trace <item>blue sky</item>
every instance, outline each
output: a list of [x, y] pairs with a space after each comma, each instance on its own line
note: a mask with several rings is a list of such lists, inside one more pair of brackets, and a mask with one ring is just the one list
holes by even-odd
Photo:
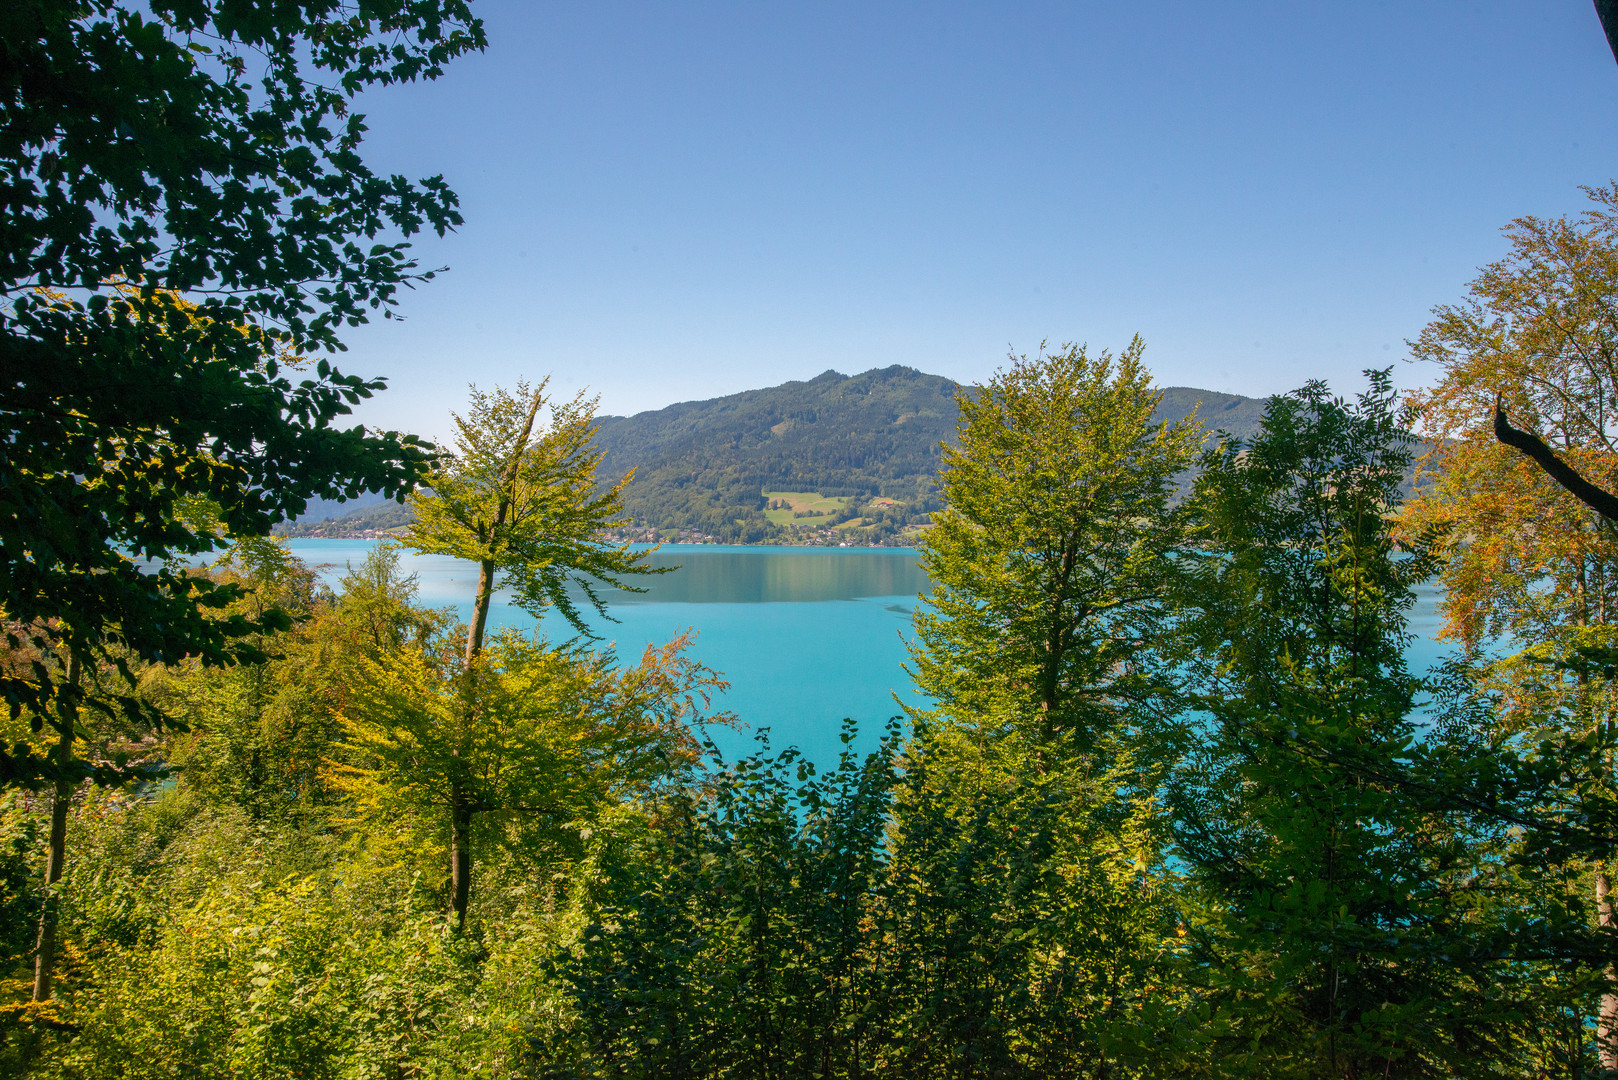
[[392, 386], [360, 415], [366, 422], [442, 437], [470, 382], [489, 385], [552, 374], [554, 388], [599, 392], [602, 412], [623, 414], [816, 375], [900, 363], [967, 382], [988, 378], [1008, 353], [1071, 340], [1117, 349], [1139, 332], [1159, 382], [1250, 394], [1279, 392], [1318, 376], [1351, 390], [1362, 368], [1398, 363], [1404, 386], [1430, 377], [1401, 359], [1434, 305], [1457, 300], [1478, 266], [1504, 253], [1499, 229], [1516, 215], [1575, 213], [1585, 201], [1577, 187], [1618, 177], [1618, 71], [1588, 0], [1198, 3], [543, 3], [477, 0], [491, 40], [488, 52], [458, 60], [438, 82], [367, 95], [372, 167], [417, 176], [441, 172], [460, 195], [467, 224], [450, 238], [419, 241], [418, 257], [450, 271], [403, 300], [404, 319], [350, 331], [346, 371], [389, 376]]

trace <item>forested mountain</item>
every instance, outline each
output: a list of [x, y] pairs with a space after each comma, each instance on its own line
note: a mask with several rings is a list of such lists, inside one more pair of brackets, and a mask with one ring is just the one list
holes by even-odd
[[686, 489], [696, 477], [744, 476], [756, 490], [818, 491], [826, 495], [877, 494], [902, 497], [929, 483], [937, 467], [938, 443], [954, 436], [956, 383], [897, 365], [850, 377], [830, 370], [806, 382], [794, 382], [705, 401], [681, 403], [630, 417], [605, 417], [598, 421], [597, 442], [607, 453], [602, 469], [610, 475], [637, 468], [634, 502], [649, 508], [661, 502], [661, 492]]
[[[702, 401], [685, 402], [628, 417], [606, 416], [597, 420], [597, 444], [606, 452], [598, 475], [604, 480], [636, 472], [625, 494], [625, 509], [637, 526], [666, 534], [686, 531], [725, 541], [756, 542], [810, 535], [805, 528], [834, 525], [867, 543], [891, 540], [941, 506], [933, 487], [941, 445], [955, 438], [959, 383], [898, 365], [850, 376], [829, 370], [814, 378]], [[1177, 420], [1199, 406], [1206, 426], [1246, 437], [1257, 430], [1266, 400], [1178, 386], [1165, 388], [1156, 419]], [[365, 505], [323, 521], [306, 519], [284, 531], [294, 535], [347, 535], [401, 527], [410, 521], [404, 507]], [[820, 520], [770, 510], [769, 492], [810, 492], [841, 500], [842, 509]]]
[[720, 539], [754, 542], [773, 538], [783, 528], [767, 520], [765, 491], [816, 492], [830, 497], [881, 496], [902, 504], [906, 520], [933, 507], [930, 497], [941, 442], [953, 437], [956, 419], [955, 382], [895, 365], [850, 377], [830, 370], [812, 379], [703, 401], [683, 403], [630, 417], [605, 417], [598, 424], [597, 442], [606, 452], [600, 476], [620, 476], [634, 468], [636, 477], [626, 492], [625, 506], [637, 523], [663, 529], [689, 529]]
[[[634, 468], [636, 477], [626, 492], [625, 507], [638, 523], [663, 529], [690, 529], [722, 539], [756, 541], [779, 535], [783, 527], [768, 520], [766, 492], [810, 492], [858, 499], [851, 507], [866, 524], [861, 539], [881, 539], [868, 531], [890, 534], [941, 506], [933, 488], [941, 444], [954, 440], [958, 412], [954, 397], [962, 387], [948, 379], [897, 365], [848, 377], [832, 370], [811, 379], [704, 401], [683, 403], [629, 417], [606, 417], [599, 420], [597, 442], [606, 451], [601, 476], [620, 476]], [[1200, 403], [1207, 425], [1247, 436], [1257, 429], [1265, 400], [1179, 387], [1166, 388], [1158, 419], [1179, 419]], [[880, 513], [863, 499], [880, 496]]]

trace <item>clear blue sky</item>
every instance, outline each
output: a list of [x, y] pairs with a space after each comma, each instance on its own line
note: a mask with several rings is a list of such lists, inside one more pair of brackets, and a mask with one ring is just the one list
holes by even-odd
[[1435, 304], [1456, 300], [1478, 266], [1504, 253], [1498, 229], [1516, 215], [1573, 213], [1584, 201], [1577, 187], [1618, 177], [1618, 72], [1589, 0], [1069, 3], [572, 3], [478, 0], [491, 47], [454, 64], [441, 81], [367, 96], [372, 167], [419, 176], [442, 172], [461, 197], [466, 224], [455, 236], [418, 242], [422, 262], [451, 270], [402, 302], [404, 320], [350, 331], [345, 370], [389, 376], [393, 386], [360, 415], [368, 422], [442, 437], [470, 382], [489, 385], [553, 373], [553, 387], [598, 391], [603, 412], [623, 414], [816, 375], [900, 363], [967, 382], [986, 379], [1012, 350], [1071, 340], [1117, 349], [1138, 331], [1159, 382], [1250, 394], [1284, 391], [1313, 376], [1353, 389], [1362, 368], [1397, 363], [1404, 386], [1429, 377], [1401, 360]]

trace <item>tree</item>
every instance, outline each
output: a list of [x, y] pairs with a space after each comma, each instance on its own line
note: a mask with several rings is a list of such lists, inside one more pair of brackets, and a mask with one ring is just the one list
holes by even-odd
[[[1586, 191], [1595, 205], [1575, 219], [1518, 218], [1506, 230], [1512, 253], [1483, 269], [1461, 304], [1440, 306], [1413, 346], [1414, 358], [1439, 366], [1440, 380], [1412, 398], [1435, 447], [1423, 464], [1423, 482], [1406, 514], [1408, 530], [1426, 529], [1442, 537], [1445, 635], [1461, 642], [1471, 654], [1497, 653], [1481, 672], [1503, 694], [1501, 724], [1539, 727], [1537, 734], [1556, 739], [1594, 730], [1615, 716], [1612, 683], [1569, 661], [1591, 652], [1611, 655], [1618, 612], [1618, 512], [1579, 487], [1618, 488], [1618, 310], [1618, 184]], [[1597, 861], [1593, 881], [1602, 925], [1618, 925], [1609, 865]], [[1618, 1069], [1618, 994], [1603, 1003], [1604, 1063]], [[1532, 431], [1532, 446], [1501, 430], [1506, 408]], [[1493, 429], [1479, 420], [1494, 404]]]
[[1151, 993], [1174, 965], [1177, 916], [1164, 899], [1163, 837], [1152, 796], [1161, 775], [1167, 680], [1153, 664], [1181, 525], [1169, 505], [1173, 481], [1191, 462], [1202, 435], [1194, 416], [1170, 425], [1154, 421], [1158, 401], [1136, 337], [1118, 358], [1076, 346], [1014, 363], [975, 395], [961, 394], [958, 447], [945, 450], [940, 485], [949, 508], [936, 516], [921, 559], [936, 585], [916, 614], [912, 660], [917, 683], [938, 705], [917, 713], [895, 806], [891, 908], [898, 1059], [911, 1071], [964, 1075], [1108, 1075], [1110, 1070], [1164, 1065], [1170, 1049], [1157, 1038], [1171, 996]]
[[[1494, 434], [1500, 444], [1512, 447], [1528, 457], [1575, 498], [1610, 521], [1618, 521], [1618, 496], [1612, 493], [1611, 484], [1604, 488], [1586, 478], [1578, 468], [1559, 457], [1551, 445], [1532, 431], [1516, 428], [1511, 424], [1503, 403], [1503, 395], [1497, 395], [1493, 415]], [[1613, 56], [1618, 60], [1618, 3], [1613, 0], [1594, 0], [1594, 7]], [[1618, 1065], [1616, 1057], [1612, 1065]]]
[[[163, 757], [182, 774], [187, 789], [212, 802], [240, 807], [256, 821], [309, 822], [327, 798], [322, 773], [338, 734], [332, 703], [321, 684], [339, 664], [331, 654], [337, 613], [329, 595], [318, 586], [315, 573], [300, 563], [279, 539], [247, 538], [235, 545], [210, 571], [212, 578], [241, 585], [247, 594], [232, 607], [254, 621], [269, 606], [288, 612], [297, 622], [290, 630], [249, 640], [270, 659], [223, 668], [205, 665], [194, 659], [154, 667], [143, 673], [140, 692], [185, 730], [167, 739]], [[315, 662], [323, 651], [325, 664]]]
[[1082, 345], [1034, 358], [1019, 357], [977, 394], [960, 394], [959, 444], [945, 450], [940, 483], [947, 505], [928, 534], [921, 559], [935, 585], [918, 615], [912, 656], [918, 685], [953, 723], [968, 729], [990, 724], [1022, 726], [1035, 744], [1066, 736], [1086, 740], [1112, 723], [1109, 717], [1146, 690], [1136, 659], [1166, 585], [1161, 567], [1180, 534], [1168, 508], [1173, 478], [1190, 464], [1200, 437], [1194, 415], [1172, 425], [1153, 422], [1159, 396], [1141, 362], [1144, 345], [1137, 336], [1116, 359], [1106, 351], [1092, 359]]
[[[479, 577], [462, 657], [461, 681], [465, 689], [456, 725], [470, 736], [477, 726], [484, 640], [493, 593], [502, 582], [512, 588], [516, 605], [538, 618], [553, 606], [578, 632], [589, 633], [569, 588], [577, 588], [597, 614], [606, 615], [596, 582], [633, 590], [622, 577], [663, 572], [644, 565], [648, 552], [600, 542], [599, 533], [620, 523], [622, 490], [631, 477], [598, 491], [594, 474], [602, 454], [592, 446], [594, 402], [581, 394], [567, 403], [551, 403], [549, 421], [536, 430], [548, 380], [534, 387], [519, 382], [516, 392], [472, 390], [468, 416], [454, 415], [458, 436], [454, 454], [445, 456], [427, 479], [427, 489], [412, 496], [418, 520], [403, 543], [418, 550], [466, 559], [479, 565]], [[474, 788], [471, 774], [458, 767], [445, 773], [451, 830], [450, 852], [452, 905], [458, 920], [463, 920], [470, 888], [473, 815], [492, 806]]]
[[341, 770], [361, 812], [379, 821], [405, 810], [423, 813], [432, 825], [450, 827], [451, 909], [457, 927], [464, 927], [471, 893], [474, 828], [486, 822], [490, 838], [543, 865], [576, 858], [593, 822], [610, 806], [623, 799], [644, 798], [692, 769], [700, 753], [691, 729], [706, 723], [730, 723], [727, 713], [708, 714], [710, 692], [726, 686], [713, 672], [685, 656], [688, 636], [646, 651], [637, 665], [619, 668], [613, 654], [535, 644], [507, 631], [466, 668], [446, 649], [405, 649], [379, 660], [361, 660], [348, 689], [350, 698], [343, 710], [353, 764]]
[[[1445, 800], [1444, 769], [1464, 774], [1440, 724], [1417, 751], [1419, 681], [1407, 671], [1403, 655], [1414, 585], [1431, 573], [1434, 561], [1418, 541], [1400, 547], [1392, 529], [1413, 441], [1385, 371], [1371, 373], [1371, 389], [1349, 404], [1317, 382], [1273, 401], [1251, 446], [1230, 441], [1205, 457], [1192, 500], [1199, 541], [1188, 549], [1182, 665], [1192, 691], [1186, 751], [1168, 788], [1178, 857], [1189, 870], [1184, 898], [1205, 1015], [1200, 1037], [1223, 1068], [1308, 1077], [1490, 1075], [1519, 1061], [1512, 1012], [1550, 1026], [1556, 1013], [1533, 976], [1532, 954], [1557, 933], [1571, 933], [1583, 913], [1554, 866], [1516, 861], [1512, 829], [1462, 800]], [[1581, 1002], [1588, 979], [1555, 1004]]]
[[1594, 0], [1594, 5], [1605, 36], [1616, 59], [1618, 59], [1618, 3], [1613, 0]]
[[[1500, 398], [1578, 472], [1610, 487], [1618, 482], [1618, 328], [1618, 184], [1588, 192], [1596, 205], [1576, 220], [1520, 218], [1506, 229], [1512, 254], [1483, 269], [1461, 304], [1440, 306], [1412, 348], [1414, 357], [1441, 369], [1436, 385], [1411, 397], [1433, 446], [1407, 516], [1412, 527], [1443, 531], [1446, 633], [1473, 649], [1508, 636], [1524, 641], [1571, 641], [1570, 632], [1606, 623], [1614, 609], [1618, 551], [1611, 527], [1596, 513], [1532, 463], [1498, 445], [1485, 418]], [[1534, 583], [1547, 573], [1557, 588], [1544, 591]]]
[[[881, 1075], [880, 1063], [890, 1039], [882, 1009], [890, 958], [877, 912], [884, 885], [884, 832], [890, 811], [898, 724], [894, 722], [879, 747], [862, 762], [845, 749], [836, 768], [820, 774], [792, 748], [771, 756], [761, 733], [761, 750], [715, 772], [703, 787], [679, 792], [659, 807], [656, 823], [598, 844], [601, 881], [588, 898], [587, 923], [576, 947], [561, 952], [551, 963], [578, 1021], [569, 1036], [537, 1048], [551, 1075], [646, 1077], [739, 1075], [765, 1077]], [[845, 720], [842, 740], [853, 742], [855, 727]]]
[[[45, 717], [74, 706], [70, 667], [198, 657], [214, 665], [257, 657], [243, 635], [279, 624], [212, 618], [236, 593], [175, 567], [304, 510], [308, 498], [408, 492], [424, 469], [426, 450], [411, 437], [338, 428], [336, 421], [383, 383], [341, 374], [322, 358], [311, 376], [294, 382], [282, 364], [286, 354], [339, 350], [338, 330], [390, 312], [400, 288], [424, 280], [402, 239], [428, 225], [441, 234], [460, 222], [455, 198], [439, 176], [417, 183], [373, 174], [357, 153], [366, 125], [351, 103], [366, 86], [435, 78], [450, 58], [483, 45], [483, 29], [462, 0], [387, 0], [358, 9], [335, 0], [271, 8], [210, 0], [132, 4], [104, 0], [19, 0], [0, 14], [0, 157], [6, 177], [0, 237], [0, 602], [13, 636], [63, 660], [0, 676], [0, 696]], [[35, 760], [3, 760], [0, 767], [22, 780], [54, 771]], [[213, 522], [188, 521], [184, 505], [199, 498], [213, 504]]]
[[515, 395], [499, 387], [491, 394], [472, 389], [469, 416], [454, 415], [458, 436], [456, 447], [427, 478], [427, 489], [412, 496], [418, 520], [403, 543], [417, 550], [465, 559], [479, 565], [479, 578], [465, 645], [465, 662], [471, 666], [482, 648], [493, 592], [501, 582], [512, 587], [516, 604], [537, 618], [553, 606], [578, 632], [588, 633], [570, 587], [578, 588], [598, 615], [606, 612], [595, 583], [634, 590], [622, 577], [665, 572], [644, 565], [649, 552], [599, 542], [598, 533], [620, 524], [622, 492], [633, 474], [598, 492], [594, 475], [602, 454], [592, 446], [595, 401], [580, 395], [566, 403], [551, 403], [549, 423], [535, 431], [541, 409], [546, 405], [546, 380], [533, 387], [519, 382]]
[[1601, 188], [1584, 188], [1594, 205], [1576, 219], [1521, 217], [1505, 228], [1512, 253], [1483, 269], [1461, 304], [1440, 306], [1414, 347], [1415, 358], [1439, 363], [1446, 371], [1440, 386], [1423, 396], [1424, 420], [1437, 434], [1514, 449], [1509, 456], [1564, 498], [1609, 520], [1618, 520], [1618, 504], [1611, 462], [1614, 434], [1609, 421], [1618, 399], [1613, 380], [1618, 374], [1618, 316], [1610, 302], [1618, 283], [1618, 181]]

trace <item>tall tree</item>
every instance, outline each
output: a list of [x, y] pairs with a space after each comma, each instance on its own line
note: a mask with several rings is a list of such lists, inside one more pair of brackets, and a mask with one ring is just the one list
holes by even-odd
[[[498, 388], [490, 394], [473, 389], [467, 416], [456, 415], [457, 445], [427, 478], [427, 488], [411, 497], [418, 520], [403, 543], [423, 552], [455, 556], [478, 564], [479, 575], [462, 657], [461, 727], [469, 733], [476, 728], [484, 640], [494, 590], [503, 583], [512, 588], [517, 605], [537, 618], [553, 607], [580, 633], [589, 633], [570, 588], [577, 588], [597, 614], [606, 614], [597, 583], [634, 590], [624, 577], [661, 572], [646, 566], [647, 552], [601, 542], [597, 535], [620, 521], [622, 491], [630, 477], [598, 490], [594, 474], [602, 453], [593, 447], [594, 400], [579, 395], [570, 401], [550, 404], [549, 416], [544, 418], [546, 380], [534, 387], [521, 382], [514, 393]], [[448, 790], [452, 908], [463, 922], [472, 878], [472, 818], [485, 807], [468, 772], [456, 768], [445, 773]]]
[[1460, 304], [1440, 306], [1415, 346], [1416, 358], [1439, 363], [1446, 370], [1441, 385], [1423, 397], [1424, 418], [1439, 435], [1488, 442], [1515, 452], [1501, 456], [1518, 463], [1568, 500], [1608, 520], [1618, 521], [1618, 496], [1610, 462], [1616, 433], [1612, 420], [1618, 401], [1618, 317], [1610, 303], [1618, 282], [1618, 181], [1584, 190], [1595, 205], [1576, 218], [1519, 217], [1504, 230], [1512, 248], [1509, 256], [1485, 267]]
[[1546, 1017], [1512, 961], [1512, 918], [1558, 922], [1571, 903], [1554, 874], [1519, 873], [1507, 864], [1512, 837], [1503, 824], [1436, 797], [1437, 787], [1404, 784], [1420, 718], [1414, 708], [1421, 683], [1407, 671], [1404, 656], [1414, 586], [1432, 572], [1432, 557], [1415, 542], [1403, 552], [1392, 530], [1413, 441], [1385, 370], [1355, 403], [1335, 398], [1318, 382], [1273, 402], [1252, 445], [1229, 442], [1205, 458], [1191, 503], [1200, 529], [1197, 546], [1186, 549], [1188, 604], [1182, 665], [1194, 694], [1187, 752], [1169, 788], [1179, 857], [1187, 869], [1194, 963], [1208, 1015], [1201, 1036], [1217, 1068], [1301, 1077], [1494, 1075], [1518, 1061], [1510, 1010]]
[[553, 607], [579, 632], [588, 633], [578, 606], [568, 589], [577, 588], [595, 612], [605, 614], [597, 583], [633, 590], [624, 577], [663, 572], [646, 566], [647, 552], [600, 542], [597, 534], [621, 522], [622, 492], [631, 476], [598, 490], [595, 473], [602, 455], [593, 445], [594, 400], [580, 395], [567, 402], [551, 402], [548, 421], [541, 421], [548, 378], [535, 387], [519, 382], [515, 394], [499, 388], [489, 394], [473, 388], [467, 416], [454, 415], [457, 431], [456, 447], [427, 478], [427, 487], [411, 498], [418, 520], [403, 543], [420, 551], [465, 559], [479, 565], [479, 576], [463, 655], [471, 665], [482, 648], [493, 592], [502, 583], [513, 589], [516, 605], [536, 616]]
[[[1594, 205], [1576, 218], [1519, 218], [1506, 229], [1511, 254], [1483, 269], [1460, 304], [1440, 306], [1413, 346], [1414, 357], [1439, 367], [1439, 381], [1412, 397], [1435, 447], [1423, 463], [1423, 481], [1406, 514], [1408, 531], [1427, 530], [1442, 538], [1445, 634], [1472, 651], [1495, 655], [1483, 674], [1503, 695], [1502, 724], [1561, 725], [1549, 738], [1592, 731], [1615, 716], [1613, 686], [1569, 661], [1590, 650], [1611, 653], [1618, 612], [1618, 499], [1608, 505], [1579, 487], [1618, 490], [1618, 187], [1617, 183], [1587, 191]], [[1618, 995], [1609, 995], [1601, 1012], [1605, 1067], [1618, 1069]], [[1596, 863], [1593, 884], [1603, 925], [1618, 925], [1609, 865]], [[1532, 444], [1502, 430], [1506, 409], [1531, 433]]]
[[1018, 357], [977, 394], [961, 394], [958, 446], [945, 449], [940, 485], [948, 505], [928, 534], [921, 559], [935, 585], [918, 614], [912, 657], [918, 684], [952, 722], [967, 728], [1007, 723], [1025, 728], [1035, 744], [1064, 736], [1085, 739], [1109, 724], [1109, 714], [1143, 690], [1137, 660], [1143, 635], [1163, 597], [1163, 561], [1180, 534], [1168, 506], [1174, 477], [1190, 465], [1201, 435], [1194, 415], [1171, 425], [1153, 421], [1159, 395], [1142, 363], [1144, 345], [1137, 336], [1116, 359], [1107, 350], [1094, 357], [1078, 344], [1036, 358]]
[[[375, 175], [357, 154], [366, 126], [353, 101], [366, 86], [435, 78], [449, 59], [484, 44], [483, 30], [463, 0], [384, 0], [357, 8], [340, 0], [273, 6], [226, 1], [18, 0], [0, 14], [0, 373], [0, 603], [17, 639], [32, 638], [65, 663], [0, 675], [0, 693], [11, 706], [50, 716], [68, 666], [197, 656], [216, 664], [252, 655], [246, 621], [209, 618], [233, 593], [172, 567], [302, 511], [310, 497], [348, 497], [368, 489], [402, 496], [422, 473], [426, 454], [412, 438], [338, 427], [336, 421], [383, 383], [339, 373], [321, 359], [311, 376], [293, 381], [281, 362], [286, 352], [336, 351], [339, 329], [391, 311], [401, 287], [424, 279], [402, 239], [426, 226], [442, 234], [460, 222], [455, 196], [438, 176], [419, 182]], [[189, 524], [179, 507], [197, 497], [215, 504], [215, 524]], [[20, 779], [50, 769], [7, 758], [0, 767]]]
[[896, 799], [890, 907], [898, 1059], [915, 1072], [970, 1076], [1041, 1074], [1103, 1075], [1165, 1062], [1168, 1049], [1155, 1038], [1168, 998], [1150, 991], [1172, 965], [1175, 917], [1160, 887], [1169, 876], [1150, 794], [1163, 767], [1158, 753], [1166, 681], [1151, 661], [1168, 593], [1170, 556], [1183, 537], [1169, 498], [1174, 477], [1190, 465], [1202, 435], [1194, 417], [1169, 425], [1154, 421], [1158, 401], [1136, 337], [1119, 356], [1071, 345], [1054, 354], [1017, 358], [977, 394], [961, 394], [958, 447], [946, 450], [939, 482], [948, 505], [928, 535], [922, 558], [935, 586], [916, 616], [912, 658], [917, 684], [937, 705], [918, 713]]
[[[1618, 485], [1618, 249], [1618, 184], [1588, 191], [1595, 206], [1576, 219], [1521, 218], [1506, 229], [1512, 254], [1484, 268], [1460, 304], [1440, 306], [1413, 346], [1413, 356], [1440, 369], [1436, 384], [1412, 396], [1425, 432], [1435, 441], [1407, 516], [1412, 527], [1444, 531], [1445, 633], [1472, 649], [1507, 636], [1523, 641], [1569, 640], [1569, 631], [1608, 623], [1617, 601], [1618, 543], [1604, 519], [1536, 464], [1497, 443], [1489, 416], [1498, 399], [1582, 475], [1609, 487]], [[1547, 573], [1556, 587], [1546, 591], [1535, 584]]]

